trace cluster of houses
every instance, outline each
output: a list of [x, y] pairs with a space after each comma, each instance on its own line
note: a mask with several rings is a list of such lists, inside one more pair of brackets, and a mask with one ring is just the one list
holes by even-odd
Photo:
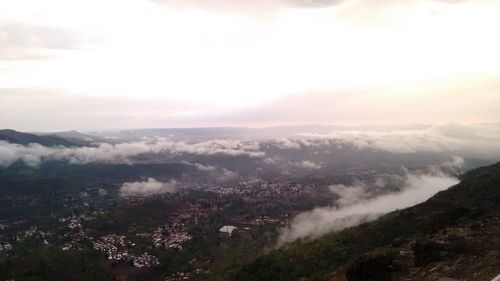
[[162, 228], [158, 228], [158, 229], [154, 231], [151, 238], [152, 238], [153, 245], [157, 248], [163, 248], [167, 249], [169, 248], [173, 248], [181, 250], [183, 249], [182, 245], [183, 243], [192, 239], [191, 235], [184, 231], [176, 229], [173, 229], [173, 231]]
[[160, 264], [158, 258], [152, 255], [147, 254], [149, 253], [145, 253], [139, 256], [135, 256], [133, 259], [133, 265], [138, 268], [150, 267], [157, 266]]
[[12, 245], [8, 242], [3, 241], [5, 242], [0, 242], [0, 252], [3, 251], [9, 251], [13, 249]]
[[140, 268], [148, 267], [152, 267], [156, 266], [160, 264], [158, 258], [154, 256], [147, 253], [147, 252], [140, 255], [135, 255], [130, 252], [129, 248], [136, 245], [127, 240], [125, 236], [118, 235], [114, 234], [103, 236], [93, 242], [93, 249], [103, 252], [107, 255], [108, 260], [119, 262], [129, 262], [134, 266]]

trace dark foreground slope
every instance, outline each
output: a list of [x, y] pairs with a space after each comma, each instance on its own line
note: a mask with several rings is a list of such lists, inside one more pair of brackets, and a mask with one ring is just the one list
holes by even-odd
[[308, 242], [298, 241], [264, 255], [245, 265], [232, 268], [212, 278], [216, 280], [246, 280], [251, 281], [290, 280], [329, 280], [333, 281], [346, 280], [352, 281], [373, 280], [440, 280], [440, 278], [453, 278], [473, 281], [490, 280], [500, 272], [500, 163], [492, 166], [476, 169], [464, 175], [461, 183], [414, 207], [391, 213], [376, 221], [327, 235], [317, 240]]

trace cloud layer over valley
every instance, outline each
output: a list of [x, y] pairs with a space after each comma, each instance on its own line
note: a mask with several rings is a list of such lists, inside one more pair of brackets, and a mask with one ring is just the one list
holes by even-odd
[[335, 140], [340, 145], [344, 144], [351, 145], [360, 149], [373, 149], [392, 153], [405, 154], [421, 152], [452, 152], [459, 153], [469, 157], [496, 157], [500, 156], [500, 124], [489, 124], [467, 125], [451, 123], [437, 125], [394, 128], [388, 127], [374, 128], [357, 128], [337, 129], [328, 134], [303, 133], [304, 137]]
[[[127, 134], [120, 135], [123, 139], [114, 137], [114, 133], [102, 134], [100, 140], [112, 137], [113, 143], [96, 143], [91, 146], [78, 147], [44, 146], [37, 144], [21, 145], [0, 140], [0, 167], [8, 167], [17, 161], [35, 168], [45, 161], [66, 161], [71, 164], [108, 163], [121, 163], [132, 164], [139, 155], [146, 159], [153, 158], [157, 160], [175, 160], [194, 167], [198, 170], [208, 172], [215, 171], [219, 165], [201, 160], [202, 157], [220, 156], [237, 157], [248, 157], [268, 166], [279, 167], [285, 170], [300, 169], [307, 171], [321, 170], [336, 161], [340, 161], [338, 153], [345, 151], [343, 158], [349, 156], [348, 152], [378, 151], [388, 154], [415, 155], [419, 153], [431, 153], [450, 157], [455, 155], [460, 157], [493, 160], [500, 158], [500, 124], [465, 125], [453, 123], [432, 126], [423, 125], [403, 127], [322, 127], [316, 131], [305, 129], [298, 133], [298, 129], [283, 130], [284, 137], [263, 137], [270, 129], [255, 130], [241, 133], [229, 131], [229, 137], [221, 138], [212, 137], [209, 129], [203, 129], [202, 133], [207, 135], [198, 140], [195, 136], [200, 133], [195, 130], [181, 137], [166, 136], [172, 133], [167, 130], [163, 135], [158, 131], [161, 136], [137, 138], [140, 131], [130, 133], [137, 140], [127, 140]], [[247, 137], [250, 132], [260, 136], [255, 139]], [[187, 158], [181, 156], [193, 156]]]
[[[336, 202], [336, 206], [316, 208], [310, 211], [299, 214], [293, 220], [290, 226], [283, 228], [279, 240], [279, 244], [287, 243], [300, 238], [316, 238], [329, 232], [336, 231], [378, 218], [382, 215], [395, 210], [412, 206], [427, 200], [438, 192], [446, 189], [460, 182], [456, 177], [445, 174], [432, 167], [428, 172], [406, 172], [401, 180], [401, 190], [393, 193], [384, 194], [374, 197], [370, 197], [369, 193], [370, 191], [367, 184], [359, 182], [352, 186], [338, 185], [330, 186], [330, 190], [340, 198]], [[460, 163], [456, 163], [455, 167], [460, 166]], [[447, 166], [452, 165], [448, 163]]]
[[[53, 160], [63, 160], [73, 164], [104, 163], [131, 163], [133, 157], [146, 154], [152, 154], [169, 153], [175, 155], [181, 154], [206, 155], [246, 156], [251, 157], [262, 157], [266, 154], [259, 150], [258, 143], [251, 141], [227, 140], [214, 140], [196, 143], [189, 143], [182, 141], [160, 140], [155, 142], [148, 142], [144, 141], [138, 142], [112, 144], [102, 143], [96, 146], [88, 147], [71, 148], [61, 147], [47, 147], [37, 144], [31, 144], [27, 146], [0, 141], [0, 166], [9, 166], [17, 161], [21, 161], [27, 165], [35, 167], [39, 165], [42, 161]], [[194, 163], [193, 165], [201, 170], [208, 170], [212, 167], [202, 165], [198, 163]]]

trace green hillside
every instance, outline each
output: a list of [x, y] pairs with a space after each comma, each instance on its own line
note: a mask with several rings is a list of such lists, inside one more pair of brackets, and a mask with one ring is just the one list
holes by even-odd
[[226, 269], [212, 276], [213, 280], [265, 281], [274, 280], [290, 281], [295, 280], [421, 280], [438, 280], [445, 277], [471, 281], [490, 280], [500, 272], [500, 162], [492, 166], [472, 170], [463, 176], [461, 183], [416, 206], [388, 214], [375, 221], [324, 236], [314, 241], [297, 241], [263, 255], [244, 265]]

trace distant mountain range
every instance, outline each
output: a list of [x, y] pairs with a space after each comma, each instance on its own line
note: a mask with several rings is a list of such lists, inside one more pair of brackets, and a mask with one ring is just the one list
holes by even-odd
[[74, 142], [62, 137], [53, 134], [47, 135], [40, 135], [29, 133], [24, 133], [9, 129], [0, 130], [0, 140], [23, 145], [27, 145], [31, 143], [36, 143], [45, 146], [62, 146], [71, 147], [83, 145], [80, 143]]
[[465, 174], [459, 184], [439, 193], [427, 201], [416, 206], [388, 214], [375, 221], [326, 235], [314, 241], [297, 241], [263, 255], [244, 265], [228, 269], [212, 280], [236, 280], [241, 281], [278, 280], [287, 281], [294, 280], [307, 281], [318, 280], [341, 281], [389, 281], [393, 280], [470, 281], [490, 281], [500, 273], [500, 163], [491, 166], [473, 170]]
[[259, 128], [245, 127], [230, 127], [170, 128], [158, 128], [102, 131], [100, 132], [88, 132], [92, 135], [110, 139], [114, 138], [124, 140], [143, 140], [145, 136], [146, 138], [160, 137], [187, 138], [197, 140], [220, 138], [231, 138], [236, 137], [252, 139], [265, 139], [289, 137], [301, 137], [302, 134], [329, 134], [335, 131], [372, 130], [386, 131], [403, 129], [404, 130], [416, 130], [430, 127], [427, 125], [390, 126], [340, 126], [328, 125], [311, 124], [307, 125], [276, 126]]

